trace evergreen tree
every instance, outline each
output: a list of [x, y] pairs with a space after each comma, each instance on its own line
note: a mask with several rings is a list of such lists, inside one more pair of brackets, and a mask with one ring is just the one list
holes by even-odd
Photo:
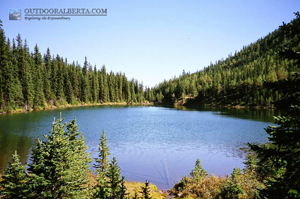
[[58, 69], [56, 78], [57, 84], [57, 93], [56, 95], [60, 102], [64, 102], [65, 98], [64, 87], [65, 89], [64, 80], [64, 70], [65, 64], [64, 66], [63, 58], [62, 58], [57, 55], [57, 56], [56, 60], [57, 58]]
[[26, 173], [25, 172], [25, 166], [22, 165], [17, 154], [17, 152], [16, 151], [12, 158], [12, 163], [10, 163], [4, 172], [4, 174], [2, 177], [1, 185], [3, 188], [1, 195], [5, 198], [11, 199], [28, 198], [29, 192], [28, 186], [27, 185], [28, 177]]
[[94, 186], [95, 191], [94, 196], [96, 198], [107, 198], [108, 196], [108, 183], [106, 177], [106, 175], [108, 171], [109, 165], [109, 161], [108, 156], [110, 155], [108, 146], [107, 145], [107, 141], [104, 130], [103, 129], [102, 135], [100, 140], [99, 149], [99, 154], [98, 158], [94, 159], [96, 160], [96, 165], [95, 163], [94, 167], [96, 170], [97, 177], [96, 178], [97, 183], [95, 187]]
[[84, 65], [82, 71], [82, 90], [81, 88], [82, 93], [81, 100], [86, 103], [89, 102], [90, 98], [90, 85], [88, 71], [88, 67], [89, 65], [87, 61], [87, 57], [85, 57], [85, 60]]
[[98, 158], [95, 159], [97, 164], [93, 166], [96, 168], [96, 172], [99, 173], [106, 173], [108, 169], [109, 165], [109, 161], [108, 157], [110, 154], [109, 149], [107, 145], [107, 141], [104, 130], [102, 132], [101, 140], [100, 138], [99, 150], [99, 154]]
[[44, 107], [45, 101], [44, 91], [43, 84], [44, 86], [43, 79], [44, 68], [42, 65], [42, 58], [37, 45], [36, 45], [34, 49], [34, 53], [35, 69], [35, 74], [34, 81], [35, 87], [34, 106], [36, 108], [41, 106]]
[[137, 102], [136, 101], [135, 88], [134, 81], [135, 80], [131, 80], [131, 103]]
[[109, 100], [109, 91], [108, 80], [106, 70], [106, 68], [103, 64], [101, 71], [103, 78], [103, 82], [102, 95], [102, 99], [104, 102], [108, 102]]
[[118, 194], [120, 196], [117, 198], [121, 199], [125, 199], [128, 194], [127, 192], [126, 194], [127, 190], [127, 189], [125, 185], [125, 178], [123, 175], [120, 181], [120, 190]]
[[52, 58], [51, 65], [51, 79], [50, 77], [51, 81], [51, 93], [53, 93], [55, 97], [57, 96], [58, 84], [58, 71], [57, 60], [53, 59]]
[[113, 158], [110, 164], [109, 165], [108, 172], [107, 170], [106, 176], [108, 179], [108, 185], [109, 189], [108, 190], [109, 194], [109, 198], [114, 199], [115, 199], [119, 196], [120, 190], [120, 181], [121, 183], [120, 176], [120, 169], [117, 163], [116, 157], [114, 155]]
[[[82, 196], [87, 193], [88, 185], [89, 166], [88, 165], [91, 161], [88, 153], [86, 152], [87, 148], [84, 143], [84, 138], [82, 134], [78, 132], [78, 128], [75, 119], [68, 124], [63, 124], [63, 118], [53, 122], [52, 130], [49, 135], [45, 135], [46, 140], [37, 142], [36, 146], [33, 151], [32, 163], [28, 165], [31, 176], [31, 183], [32, 191], [34, 191], [37, 196], [41, 196], [45, 198], [70, 198]], [[64, 131], [67, 126], [68, 132]]]
[[35, 198], [43, 198], [45, 193], [46, 191], [47, 193], [47, 186], [49, 186], [49, 181], [46, 181], [44, 175], [45, 170], [44, 163], [44, 157], [43, 150], [42, 141], [38, 138], [35, 143], [35, 145], [32, 151], [31, 161], [31, 165], [30, 163], [29, 166], [28, 170], [30, 174], [29, 183], [30, 191]]
[[95, 65], [94, 70], [92, 77], [92, 98], [94, 103], [97, 103], [99, 100], [99, 86], [98, 73]]
[[143, 198], [146, 199], [150, 199], [153, 197], [150, 197], [150, 185], [149, 181], [146, 180], [145, 185], [145, 187], [142, 187], [142, 189], [141, 193], [143, 194]]
[[269, 126], [266, 131], [269, 135], [269, 140], [272, 145], [264, 145], [260, 146], [255, 144], [249, 144], [250, 148], [258, 154], [258, 163], [257, 165], [260, 175], [268, 179], [265, 180], [266, 188], [261, 192], [264, 197], [277, 198], [300, 198], [300, 182], [299, 178], [300, 174], [300, 157], [298, 152], [300, 149], [299, 145], [300, 139], [300, 123], [299, 116], [300, 108], [295, 106], [296, 112], [299, 114], [295, 116], [281, 116], [275, 117], [275, 124], [280, 126]]

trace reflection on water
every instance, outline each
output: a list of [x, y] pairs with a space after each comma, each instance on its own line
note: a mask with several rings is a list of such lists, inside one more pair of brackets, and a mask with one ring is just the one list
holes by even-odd
[[269, 111], [237, 109], [189, 109], [181, 110], [173, 108], [153, 107], [97, 106], [99, 107], [80, 107], [49, 111], [42, 111], [11, 115], [0, 115], [0, 170], [4, 169], [12, 153], [17, 149], [23, 163], [27, 160], [32, 142], [38, 137], [51, 131], [51, 123], [54, 117], [58, 117], [60, 111], [67, 122], [71, 121], [75, 116], [80, 129], [84, 134], [86, 142], [93, 157], [97, 157], [99, 140], [103, 129], [105, 130], [111, 153], [116, 156], [123, 175], [130, 181], [143, 181], [148, 180], [156, 185], [161, 189], [169, 189], [185, 175], [188, 175], [193, 168], [197, 157], [201, 160], [203, 166], [210, 174], [223, 175], [230, 174], [235, 166], [243, 168], [244, 154], [239, 148], [244, 147], [246, 142], [253, 142], [262, 143], [267, 141], [267, 134], [263, 131], [266, 126], [271, 125], [273, 113]]

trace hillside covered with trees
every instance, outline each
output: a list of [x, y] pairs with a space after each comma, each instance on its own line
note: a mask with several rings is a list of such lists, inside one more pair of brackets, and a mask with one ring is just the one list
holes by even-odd
[[[269, 126], [265, 130], [268, 135], [268, 143], [262, 144], [248, 143], [248, 156], [245, 162], [246, 167], [243, 171], [235, 167], [231, 176], [219, 177], [209, 175], [201, 165], [200, 159], [196, 161], [195, 167], [188, 176], [186, 176], [175, 185], [171, 192], [175, 198], [256, 198], [293, 199], [300, 198], [300, 94], [299, 90], [300, 80], [300, 65], [299, 42], [300, 28], [299, 24], [300, 16], [298, 11], [295, 20], [288, 24], [284, 24], [280, 29], [224, 61], [218, 63], [198, 73], [184, 75], [179, 78], [161, 84], [154, 89], [158, 102], [175, 100], [188, 96], [196, 97], [195, 100], [219, 104], [242, 104], [249, 105], [287, 107], [285, 115], [275, 117], [275, 126]], [[13, 161], [8, 166], [0, 180], [0, 197], [7, 198], [115, 198], [156, 198], [167, 197], [162, 194], [158, 196], [150, 195], [150, 185], [148, 180], [139, 192], [135, 191], [130, 194], [129, 189], [125, 184], [125, 178], [120, 176], [120, 169], [114, 156], [111, 161], [107, 158], [110, 154], [104, 131], [101, 137], [99, 147], [99, 154], [95, 161], [94, 182], [88, 177], [91, 173], [89, 166], [92, 160], [87, 152], [87, 148], [83, 134], [79, 132], [75, 119], [63, 125], [63, 119], [61, 118], [52, 122], [52, 130], [43, 140], [37, 139], [32, 151], [31, 160], [27, 169], [20, 162], [16, 152], [13, 156]], [[17, 75], [9, 77], [15, 81], [17, 97], [22, 94], [28, 107], [28, 88], [31, 73], [27, 73], [22, 80], [17, 81]], [[207, 89], [201, 87], [202, 81], [197, 80], [195, 84], [204, 90], [197, 90], [198, 94], [187, 90], [192, 83], [180, 84], [192, 77], [205, 77]], [[38, 70], [42, 65], [38, 68], [34, 77], [36, 86], [35, 95], [32, 99], [33, 106], [43, 98], [42, 86], [36, 82], [42, 79]], [[93, 74], [93, 70], [89, 72], [84, 65], [82, 71], [83, 82], [89, 82], [88, 74]], [[259, 44], [264, 50], [258, 52], [264, 54], [264, 59], [254, 55], [258, 50], [249, 51]], [[95, 98], [83, 91], [84, 95], [78, 98], [84, 102]], [[19, 66], [10, 64], [1, 56], [1, 66]], [[105, 99], [116, 99], [111, 96], [118, 96], [114, 92]], [[274, 48], [262, 47], [265, 41], [268, 47], [274, 45]], [[2, 104], [10, 102], [6, 97]], [[69, 92], [63, 92], [58, 90], [58, 94], [65, 94]], [[56, 95], [56, 100], [63, 97], [60, 95]], [[222, 88], [222, 81], [227, 82]], [[177, 83], [178, 87], [170, 88]], [[41, 91], [41, 98], [37, 91]], [[144, 91], [141, 87], [141, 96]], [[23, 94], [23, 81], [25, 90]], [[250, 59], [250, 53], [254, 58]], [[32, 64], [37, 62], [33, 59]], [[260, 64], [254, 65], [261, 60]], [[34, 58], [34, 54], [29, 56]], [[225, 101], [229, 99], [233, 101]]]
[[48, 47], [46, 54], [42, 55], [37, 44], [34, 48], [34, 52], [30, 52], [26, 39], [23, 43], [20, 33], [16, 39], [11, 40], [6, 38], [1, 22], [0, 24], [0, 112], [11, 112], [20, 109], [30, 110], [35, 109], [43, 109], [47, 107], [64, 105], [68, 104], [73, 105], [79, 104], [116, 102], [137, 103], [141, 103], [145, 100], [143, 83], [139, 83], [138, 81], [133, 79], [129, 80], [124, 73], [108, 72], [105, 66], [102, 66], [101, 70], [97, 70], [96, 66], [93, 67], [88, 61], [86, 57], [82, 67], [77, 63], [73, 62], [69, 62], [60, 55], [52, 56]]
[[291, 22], [283, 25], [273, 32], [251, 44], [243, 47], [240, 51], [228, 55], [227, 59], [222, 59], [198, 72], [192, 73], [184, 73], [177, 78], [166, 80], [153, 88], [145, 87], [136, 80], [127, 78], [124, 73], [108, 72], [104, 64], [99, 71], [96, 66], [92, 67], [85, 56], [83, 67], [77, 62], [71, 62], [59, 55], [51, 55], [49, 47], [43, 56], [36, 44], [34, 51], [30, 53], [26, 39], [23, 43], [20, 35], [11, 41], [5, 37], [4, 29], [0, 27], [0, 112], [12, 112], [16, 110], [23, 110], [42, 109], [53, 106], [87, 104], [95, 104], [111, 102], [141, 103], [147, 101], [171, 105], [192, 105], [201, 106], [210, 105], [232, 106], [265, 107], [272, 108], [276, 107], [283, 108], [286, 100], [293, 93], [299, 92], [299, 87], [295, 88], [293, 74], [300, 71], [295, 61], [291, 59], [282, 59], [279, 53], [287, 49], [298, 52], [300, 48], [300, 39], [299, 34], [291, 34], [287, 32], [288, 27], [300, 28], [300, 21], [299, 17]]
[[[276, 30], [263, 38], [258, 39], [255, 43], [243, 47], [240, 51], [233, 54], [229, 54], [226, 60], [222, 59], [198, 72], [190, 74], [185, 72], [178, 78], [171, 79], [163, 82], [153, 89], [154, 96], [158, 96], [156, 101], [168, 104], [200, 105], [201, 106], [208, 105], [237, 106], [235, 105], [254, 107], [278, 107], [284, 104], [284, 102], [291, 93], [299, 92], [299, 86], [295, 89], [294, 78], [293, 74], [300, 71], [295, 60], [291, 59], [282, 58], [279, 52], [300, 51], [300, 37], [299, 32], [300, 22], [300, 18], [298, 17], [289, 23], [281, 26]], [[295, 29], [299, 34], [290, 34], [289, 28]]]

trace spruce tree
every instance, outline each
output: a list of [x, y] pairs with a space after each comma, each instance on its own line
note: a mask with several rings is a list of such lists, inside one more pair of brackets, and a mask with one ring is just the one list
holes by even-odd
[[142, 187], [142, 191], [141, 192], [143, 196], [144, 199], [150, 199], [153, 197], [150, 197], [150, 185], [149, 181], [146, 180], [145, 185], [145, 187]]
[[99, 154], [98, 158], [95, 159], [97, 164], [94, 165], [95, 168], [97, 173], [106, 173], [108, 170], [109, 165], [109, 161], [108, 156], [110, 155], [109, 148], [107, 145], [107, 141], [104, 130], [102, 132], [101, 140], [100, 138], [99, 150]]
[[106, 176], [108, 180], [108, 188], [109, 198], [114, 199], [115, 199], [119, 196], [120, 186], [120, 181], [121, 183], [120, 176], [120, 169], [117, 163], [116, 157], [114, 155], [113, 158], [110, 164], [109, 165], [108, 172], [107, 170]]
[[38, 137], [37, 139], [34, 146], [30, 160], [31, 158], [31, 162], [29, 165], [28, 172], [30, 173], [29, 180], [29, 185], [31, 194], [36, 198], [42, 198], [47, 195], [44, 194], [47, 192], [47, 186], [49, 186], [49, 181], [45, 179], [44, 175], [45, 171], [44, 160], [44, 153], [43, 149], [42, 142]]
[[134, 80], [131, 80], [131, 86], [130, 84], [131, 90], [131, 103], [137, 102], [136, 101], [135, 89]]
[[[32, 176], [31, 181], [32, 189], [37, 196], [41, 196], [47, 198], [75, 198], [86, 194], [88, 187], [88, 176], [90, 172], [88, 164], [91, 160], [88, 153], [86, 152], [87, 148], [84, 143], [84, 138], [82, 134], [78, 132], [78, 128], [75, 119], [68, 124], [63, 124], [63, 118], [53, 122], [52, 130], [49, 135], [45, 135], [46, 140], [37, 142], [36, 146], [33, 150], [32, 162], [29, 166], [30, 176]], [[66, 126], [69, 131], [64, 131]]]
[[44, 85], [43, 80], [44, 68], [42, 65], [42, 58], [37, 45], [36, 45], [34, 49], [35, 72], [34, 80], [35, 88], [34, 107], [36, 108], [40, 107], [44, 107], [45, 102], [44, 89]]
[[29, 194], [29, 189], [27, 184], [28, 180], [28, 176], [25, 172], [25, 166], [22, 165], [20, 161], [16, 151], [15, 150], [15, 154], [12, 157], [12, 163], [9, 163], [2, 177], [1, 185], [4, 190], [1, 191], [1, 195], [5, 198], [11, 199], [28, 198]]
[[98, 73], [95, 65], [94, 70], [94, 71], [92, 75], [93, 75], [92, 78], [92, 98], [94, 103], [97, 103], [99, 100], [99, 86]]
[[300, 157], [298, 152], [300, 149], [299, 145], [300, 139], [300, 122], [299, 118], [300, 109], [296, 105], [294, 108], [298, 115], [294, 116], [281, 116], [275, 117], [275, 124], [280, 126], [270, 126], [265, 130], [269, 135], [270, 144], [260, 146], [256, 144], [249, 144], [250, 148], [257, 153], [258, 160], [257, 169], [263, 178], [268, 178], [265, 180], [266, 188], [260, 192], [264, 197], [277, 198], [300, 198]]
[[96, 169], [96, 175], [97, 173], [96, 179], [97, 183], [94, 188], [95, 190], [94, 197], [97, 198], [107, 198], [108, 196], [108, 183], [106, 177], [106, 175], [108, 171], [109, 165], [109, 161], [108, 156], [110, 155], [108, 146], [107, 145], [107, 141], [104, 130], [103, 129], [102, 134], [99, 146], [99, 154], [98, 158], [95, 158], [96, 164], [94, 164], [94, 168]]
[[119, 197], [117, 198], [121, 199], [125, 199], [127, 195], [128, 195], [126, 186], [125, 185], [125, 178], [123, 175], [120, 181], [120, 189], [118, 195]]
[[52, 99], [51, 98], [53, 99], [54, 97], [51, 91], [51, 57], [50, 50], [51, 49], [47, 48], [47, 54], [45, 56], [45, 61], [44, 59], [45, 65], [45, 67], [43, 71], [43, 85], [44, 93], [46, 101], [47, 102], [48, 102]]

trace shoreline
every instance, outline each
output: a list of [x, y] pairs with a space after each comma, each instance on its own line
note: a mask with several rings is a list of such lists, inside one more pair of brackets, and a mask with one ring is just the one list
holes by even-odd
[[171, 103], [163, 103], [151, 102], [137, 103], [115, 102], [107, 102], [105, 103], [81, 103], [70, 105], [72, 104], [66, 104], [57, 106], [53, 105], [47, 105], [47, 106], [34, 109], [27, 110], [23, 109], [17, 109], [12, 111], [6, 112], [2, 110], [2, 113], [0, 109], [0, 115], [12, 114], [23, 113], [34, 112], [36, 111], [51, 110], [78, 107], [100, 106], [156, 106], [161, 107], [182, 108], [220, 108], [239, 109], [260, 110], [281, 110], [275, 107], [259, 106], [234, 105], [228, 105], [204, 104], [192, 103], [192, 104], [187, 102], [182, 104], [183, 103], [178, 102], [173, 104]]
[[6, 112], [5, 111], [1, 112], [0, 111], [0, 115], [14, 114], [21, 113], [25, 113], [38, 111], [49, 110], [63, 109], [67, 108], [80, 107], [99, 106], [154, 106], [154, 103], [147, 102], [143, 103], [131, 103], [129, 104], [125, 102], [109, 102], [105, 103], [84, 103], [71, 105], [71, 104], [62, 105], [58, 106], [52, 105], [48, 105], [42, 108], [42, 107], [40, 108], [27, 110], [23, 109], [17, 109], [12, 111]]

